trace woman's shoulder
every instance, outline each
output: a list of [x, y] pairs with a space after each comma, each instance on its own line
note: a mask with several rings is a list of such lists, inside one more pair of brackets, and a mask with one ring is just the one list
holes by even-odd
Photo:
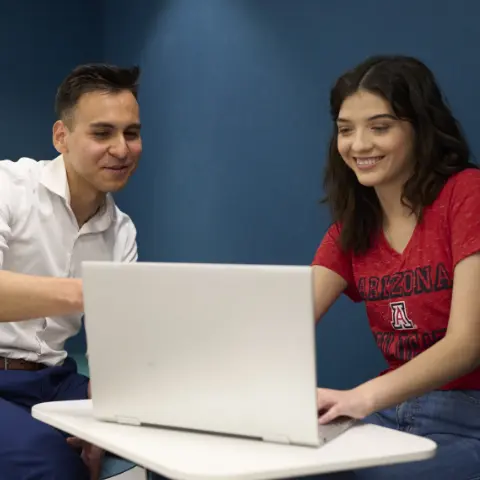
[[447, 181], [443, 190], [458, 193], [468, 193], [468, 188], [480, 187], [480, 168], [470, 167], [451, 176]]
[[480, 169], [478, 168], [470, 167], [452, 175], [449, 177], [434, 203], [441, 207], [442, 209], [462, 202], [467, 198], [471, 199], [477, 197], [480, 203]]

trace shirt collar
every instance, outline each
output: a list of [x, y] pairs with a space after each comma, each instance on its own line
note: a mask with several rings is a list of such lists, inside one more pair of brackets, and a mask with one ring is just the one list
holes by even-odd
[[[68, 183], [63, 155], [59, 155], [55, 159], [46, 162], [41, 174], [40, 183], [46, 187], [49, 191], [62, 198], [70, 206], [70, 191]], [[97, 231], [106, 230], [115, 219], [116, 213], [115, 204], [111, 194], [107, 194], [106, 198], [106, 202], [100, 209], [95, 216], [90, 219], [85, 226], [89, 230], [93, 229]]]
[[42, 184], [53, 193], [63, 198], [68, 203], [70, 203], [70, 195], [63, 156], [61, 155], [52, 160], [47, 162], [42, 170], [40, 182]]

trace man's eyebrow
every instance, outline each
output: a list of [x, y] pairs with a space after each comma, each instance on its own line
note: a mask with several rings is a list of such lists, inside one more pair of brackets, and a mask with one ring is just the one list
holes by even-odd
[[[116, 126], [110, 123], [106, 122], [95, 122], [90, 125], [93, 128], [105, 128], [112, 129], [116, 128]], [[129, 125], [128, 124], [127, 129], [131, 129], [140, 130], [141, 128], [141, 124], [139, 123], [133, 123]]]
[[[378, 114], [372, 116], [367, 119], [368, 121], [372, 121], [380, 119], [398, 120], [398, 118], [393, 115], [389, 114]], [[349, 120], [344, 118], [339, 117], [338, 119], [337, 117], [337, 123], [349, 123]]]

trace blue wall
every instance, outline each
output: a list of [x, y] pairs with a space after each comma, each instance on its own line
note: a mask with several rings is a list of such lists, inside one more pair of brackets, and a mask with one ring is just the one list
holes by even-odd
[[[470, 0], [463, 10], [449, 0], [436, 1], [434, 14], [431, 2], [405, 1], [393, 8], [388, 2], [346, 0], [339, 2], [300, 0], [186, 0], [141, 2], [134, 11], [126, 0], [107, 0], [105, 23], [105, 58], [117, 62], [138, 62], [143, 68], [141, 102], [145, 147], [141, 168], [129, 188], [118, 197], [121, 205], [133, 215], [138, 227], [142, 260], [237, 262], [295, 264], [309, 263], [329, 221], [328, 213], [316, 203], [321, 194], [320, 180], [330, 128], [328, 97], [330, 85], [343, 70], [353, 66], [366, 56], [379, 53], [400, 53], [418, 55], [433, 68], [473, 141], [479, 103], [480, 70], [478, 17], [480, 6]], [[319, 382], [325, 385], [347, 388], [372, 376], [385, 366], [371, 338], [363, 308], [342, 299], [332, 310], [318, 329]], [[473, 143], [478, 152], [480, 138]]]
[[[0, 73], [8, 112], [0, 110], [5, 127], [0, 133], [3, 156], [50, 154], [51, 104], [56, 84], [71, 66], [101, 54], [105, 60], [125, 65], [138, 62], [143, 69], [140, 99], [144, 129], [144, 155], [140, 167], [126, 190], [117, 196], [121, 207], [131, 214], [139, 230], [140, 260], [193, 261], [308, 264], [330, 220], [325, 209], [318, 206], [326, 146], [331, 127], [328, 112], [328, 89], [339, 74], [368, 55], [379, 53], [404, 53], [419, 56], [433, 68], [449, 98], [455, 112], [462, 121], [477, 152], [480, 142], [473, 137], [479, 103], [480, 59], [477, 52], [480, 36], [477, 23], [480, 7], [473, 0], [463, 3], [463, 10], [449, 0], [437, 0], [433, 14], [431, 2], [403, 1], [400, 9], [377, 1], [316, 2], [305, 0], [145, 0], [134, 6], [125, 0], [105, 0], [104, 11], [89, 1], [90, 9], [79, 10], [85, 1], [68, 2], [74, 13], [64, 13], [58, 0], [58, 8], [45, 13], [34, 0], [2, 8], [0, 39], [16, 36], [16, 52], [0, 47], [0, 58], [22, 58], [24, 63], [12, 72]], [[342, 298], [318, 328], [319, 383], [334, 387], [348, 387], [374, 376], [384, 365], [370, 335], [363, 309]], [[28, 25], [20, 30], [5, 12], [8, 7], [18, 19], [26, 3], [30, 5]], [[37, 87], [37, 93], [26, 94], [21, 84]], [[37, 45], [43, 45], [44, 55], [39, 56]], [[40, 75], [34, 73], [32, 66], [41, 68]]]
[[54, 98], [57, 86], [73, 67], [84, 62], [101, 60], [103, 52], [99, 46], [102, 42], [103, 9], [98, 9], [96, 0], [69, 0], [67, 9], [63, 0], [50, 0], [46, 2], [35, 0], [20, 0], [12, 1], [0, 0], [0, 125], [0, 158], [16, 159], [21, 156], [28, 156], [47, 159], [55, 155], [51, 140], [52, 125], [55, 120], [54, 111]]

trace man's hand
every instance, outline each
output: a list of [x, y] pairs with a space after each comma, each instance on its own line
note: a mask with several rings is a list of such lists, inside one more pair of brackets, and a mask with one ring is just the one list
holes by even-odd
[[[82, 449], [81, 457], [89, 470], [91, 480], [100, 480], [100, 476], [103, 458], [104, 456], [104, 450], [76, 437], [68, 437], [66, 442], [74, 448]], [[91, 384], [89, 380], [88, 387], [88, 398], [91, 399]]]
[[102, 449], [76, 437], [70, 437], [66, 439], [68, 444], [74, 448], [82, 449], [81, 457], [84, 462], [89, 470], [91, 480], [99, 480], [101, 471], [103, 456], [104, 458], [104, 452]]
[[348, 417], [358, 419], [362, 419], [374, 412], [370, 401], [358, 389], [343, 391], [319, 388], [317, 391], [317, 403], [319, 414], [319, 423], [324, 424], [328, 423], [338, 417]]

